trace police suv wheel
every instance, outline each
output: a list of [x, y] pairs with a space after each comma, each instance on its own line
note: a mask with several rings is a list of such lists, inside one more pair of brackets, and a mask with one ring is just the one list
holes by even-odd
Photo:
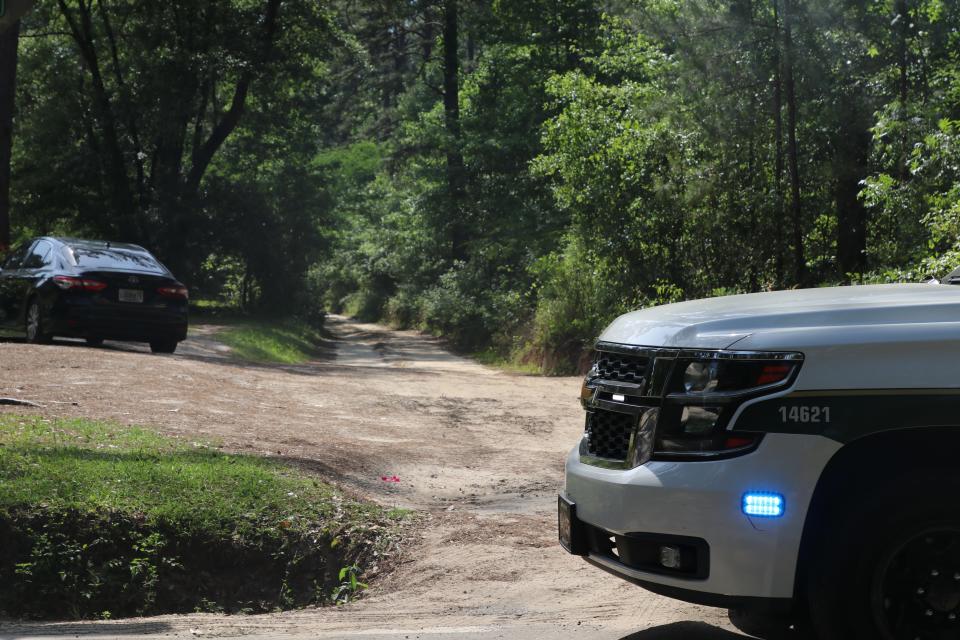
[[[960, 638], [960, 508], [955, 501], [955, 493], [945, 492], [928, 497], [897, 492], [870, 502], [872, 507], [854, 510], [841, 524], [846, 529], [832, 528], [833, 540], [823, 539], [813, 560], [807, 594], [812, 619], [820, 640], [941, 640]], [[910, 486], [931, 486], [918, 481]]]

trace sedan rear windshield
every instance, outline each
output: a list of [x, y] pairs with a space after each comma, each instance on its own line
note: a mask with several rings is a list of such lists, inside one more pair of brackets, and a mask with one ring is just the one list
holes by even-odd
[[74, 247], [65, 251], [69, 262], [83, 269], [96, 270], [100, 269], [115, 270], [127, 270], [166, 274], [166, 269], [152, 256], [145, 252], [136, 252], [113, 248], [105, 248], [101, 249]]

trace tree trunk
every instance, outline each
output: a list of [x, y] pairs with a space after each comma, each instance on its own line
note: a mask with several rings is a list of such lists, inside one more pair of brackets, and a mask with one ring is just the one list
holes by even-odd
[[908, 131], [906, 123], [909, 116], [907, 106], [909, 94], [909, 81], [908, 77], [909, 55], [908, 42], [910, 17], [907, 0], [896, 0], [895, 9], [897, 15], [894, 21], [894, 25], [897, 31], [898, 51], [897, 55], [898, 73], [898, 117], [904, 123], [901, 127], [900, 140], [900, 156], [897, 169], [898, 178], [902, 181], [907, 180], [909, 176], [908, 165]]
[[895, 20], [895, 24], [898, 34], [898, 69], [899, 73], [898, 82], [898, 95], [901, 110], [905, 109], [908, 96], [908, 45], [909, 13], [907, 0], [897, 0], [895, 8], [897, 15]]
[[474, 37], [473, 31], [470, 31], [467, 36], [466, 49], [467, 67], [469, 73], [475, 69], [476, 54], [476, 41]]
[[[243, 73], [237, 81], [230, 107], [221, 117], [212, 130], [208, 138], [200, 148], [193, 150], [191, 168], [185, 180], [185, 191], [187, 195], [194, 195], [198, 191], [202, 179], [213, 158], [222, 145], [237, 126], [245, 109], [248, 92], [254, 77], [252, 69]], [[265, 64], [269, 59], [274, 43], [281, 0], [268, 0], [264, 16], [264, 32], [260, 55], [261, 62]]]
[[146, 205], [144, 158], [143, 149], [136, 118], [136, 112], [127, 102], [127, 90], [122, 71], [116, 37], [109, 16], [109, 11], [102, 0], [98, 0], [98, 7], [102, 25], [107, 38], [114, 74], [121, 100], [121, 112], [127, 115], [126, 124], [134, 146], [133, 158], [136, 171], [137, 199], [140, 208], [144, 209]]
[[465, 187], [464, 182], [464, 164], [460, 147], [461, 137], [459, 113], [459, 66], [458, 43], [458, 13], [457, 0], [446, 0], [444, 7], [443, 53], [444, 57], [443, 76], [443, 99], [447, 137], [446, 166], [449, 209], [448, 214], [452, 257], [458, 261], [466, 258], [465, 244], [466, 238], [463, 205]]
[[[841, 276], [864, 273], [866, 265], [866, 214], [864, 204], [859, 197], [861, 174], [851, 175], [852, 166], [850, 170], [845, 170], [835, 178], [834, 192], [838, 218], [837, 239], [837, 255], [838, 267]], [[860, 164], [861, 169], [866, 165]]]
[[433, 54], [434, 36], [434, 23], [429, 15], [424, 18], [425, 22], [423, 28], [423, 35], [421, 41], [421, 50], [422, 60], [424, 65], [431, 60]]
[[91, 6], [82, 0], [77, 3], [77, 15], [70, 9], [65, 0], [59, 0], [59, 6], [84, 61], [90, 76], [97, 113], [97, 120], [103, 135], [103, 147], [106, 153], [107, 173], [112, 212], [117, 220], [116, 229], [124, 238], [137, 238], [137, 224], [134, 218], [134, 209], [118, 127], [113, 105], [104, 81], [94, 40], [94, 31], [91, 14]]
[[19, 19], [0, 34], [0, 251], [5, 251], [11, 243], [10, 223], [10, 186], [13, 120], [15, 105], [15, 98], [17, 59], [20, 25]]
[[861, 105], [866, 103], [851, 96], [841, 110], [842, 121], [845, 125], [841, 135], [834, 142], [835, 151], [833, 163], [834, 183], [833, 187], [835, 204], [837, 211], [837, 262], [840, 275], [864, 273], [866, 267], [866, 211], [863, 201], [859, 198], [860, 182], [867, 173], [867, 165], [871, 136], [870, 131], [871, 119], [869, 111], [865, 112]]
[[391, 45], [393, 61], [393, 76], [387, 84], [385, 103], [386, 108], [397, 107], [398, 97], [403, 93], [407, 66], [407, 36], [404, 25], [395, 23], [393, 27], [393, 39]]
[[792, 29], [791, 0], [783, 0], [783, 53], [784, 73], [787, 113], [787, 160], [790, 178], [792, 223], [793, 227], [794, 257], [794, 281], [796, 285], [803, 286], [807, 284], [807, 275], [804, 252], [802, 225], [802, 213], [797, 136], [797, 104], [794, 79], [794, 55], [792, 39]]
[[775, 229], [774, 240], [775, 262], [775, 288], [781, 288], [783, 283], [784, 266], [783, 227], [786, 220], [785, 198], [783, 181], [784, 167], [782, 110], [783, 106], [780, 47], [781, 29], [779, 15], [776, 4], [774, 2], [774, 24], [775, 32], [773, 54], [773, 68], [774, 74], [772, 82], [773, 104], [772, 114], [774, 123], [775, 151], [774, 185], [775, 193]]

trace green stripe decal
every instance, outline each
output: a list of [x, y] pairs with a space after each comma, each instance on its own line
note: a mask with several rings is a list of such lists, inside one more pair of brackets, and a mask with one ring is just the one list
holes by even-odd
[[889, 389], [885, 390], [840, 390], [795, 392], [785, 396], [763, 400], [744, 408], [734, 427], [737, 431], [754, 431], [776, 433], [796, 433], [822, 435], [841, 442], [847, 442], [872, 433], [907, 428], [936, 427], [960, 427], [960, 389]]

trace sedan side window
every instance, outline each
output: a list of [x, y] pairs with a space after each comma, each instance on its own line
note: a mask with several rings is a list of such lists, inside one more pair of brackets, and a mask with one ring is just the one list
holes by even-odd
[[12, 250], [8, 255], [3, 265], [3, 270], [14, 270], [19, 269], [27, 251], [31, 245], [22, 245]]
[[23, 264], [22, 268], [29, 269], [41, 268], [50, 264], [49, 258], [52, 248], [51, 243], [41, 240], [36, 243], [30, 252]]
[[48, 242], [44, 242], [45, 247], [42, 252], [42, 256], [41, 261], [43, 267], [48, 267], [52, 265], [54, 256], [53, 245]]

